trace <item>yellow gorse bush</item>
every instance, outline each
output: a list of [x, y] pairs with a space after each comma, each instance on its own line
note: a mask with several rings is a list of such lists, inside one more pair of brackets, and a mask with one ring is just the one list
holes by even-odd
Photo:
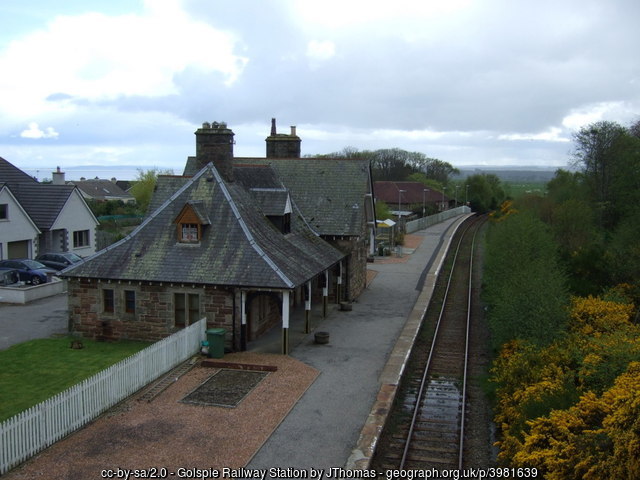
[[584, 335], [600, 335], [608, 332], [612, 332], [631, 325], [630, 319], [634, 309], [633, 304], [625, 304], [603, 300], [596, 297], [591, 296], [587, 297], [574, 297], [572, 300], [569, 328]]
[[571, 301], [569, 333], [564, 337], [544, 348], [538, 348], [521, 341], [512, 341], [503, 346], [492, 367], [492, 380], [498, 384], [495, 422], [500, 429], [499, 459], [503, 464], [515, 467], [537, 467], [543, 478], [554, 480], [579, 479], [593, 480], [603, 478], [628, 479], [640, 478], [640, 327], [631, 322], [635, 306], [594, 297], [576, 298]]
[[489, 218], [493, 221], [502, 221], [510, 215], [514, 214], [519, 211], [513, 207], [513, 200], [505, 200], [500, 206], [500, 208], [489, 213]]

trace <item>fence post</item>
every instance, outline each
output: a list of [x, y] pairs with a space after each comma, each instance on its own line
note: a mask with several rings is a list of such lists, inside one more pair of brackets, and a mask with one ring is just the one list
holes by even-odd
[[87, 423], [128, 396], [159, 377], [181, 362], [199, 351], [201, 341], [205, 339], [206, 316], [190, 326], [158, 342], [56, 395], [0, 423], [0, 475]]

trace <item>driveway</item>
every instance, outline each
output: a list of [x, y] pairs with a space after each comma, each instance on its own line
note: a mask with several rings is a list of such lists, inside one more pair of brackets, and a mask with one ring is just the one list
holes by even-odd
[[68, 331], [68, 315], [67, 292], [54, 296], [21, 305], [0, 304], [0, 350], [3, 350], [15, 344], [34, 339], [47, 338], [56, 335], [65, 335]]

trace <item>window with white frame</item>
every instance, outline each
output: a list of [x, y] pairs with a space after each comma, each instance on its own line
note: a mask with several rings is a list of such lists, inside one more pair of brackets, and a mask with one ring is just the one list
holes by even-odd
[[86, 247], [90, 245], [89, 230], [82, 230], [78, 231], [73, 231], [73, 244], [74, 248]]

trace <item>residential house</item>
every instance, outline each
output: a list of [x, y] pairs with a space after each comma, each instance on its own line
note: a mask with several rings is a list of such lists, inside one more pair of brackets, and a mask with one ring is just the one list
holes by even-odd
[[[40, 183], [4, 159], [0, 157], [0, 182], [9, 193], [5, 193], [7, 203], [0, 203], [0, 211], [4, 209], [4, 223], [0, 231], [0, 243], [4, 245], [0, 252], [3, 258], [32, 258], [41, 253], [71, 251], [81, 256], [92, 255], [95, 251], [95, 228], [99, 223], [74, 185], [54, 184], [44, 184]], [[24, 215], [28, 215], [29, 221], [25, 222]], [[33, 230], [34, 225], [38, 232]]]
[[427, 187], [422, 182], [398, 181], [376, 181], [374, 187], [375, 191], [376, 201], [382, 201], [386, 203], [391, 211], [395, 212], [400, 211], [403, 215], [407, 215], [417, 206], [423, 207], [426, 214], [433, 210], [440, 211], [450, 208], [451, 199], [446, 195], [446, 191], [440, 191]]
[[[366, 259], [374, 217], [369, 166], [358, 161], [290, 158], [233, 159], [234, 133], [223, 123], [204, 124], [196, 133], [196, 156], [188, 158], [184, 176], [159, 176], [147, 218], [128, 237], [63, 272], [69, 280], [70, 312], [74, 330], [90, 338], [131, 338], [157, 340], [205, 316], [209, 327], [224, 327], [227, 331], [227, 347], [236, 350], [244, 350], [247, 344], [278, 325], [282, 327], [283, 353], [287, 353], [289, 320], [292, 309], [303, 309], [308, 319], [312, 303], [321, 301], [325, 310], [329, 301], [352, 300], [363, 290], [366, 276]], [[297, 143], [288, 136], [275, 137], [289, 145]], [[314, 176], [304, 188], [300, 176]], [[288, 154], [300, 153], [299, 146]], [[314, 182], [324, 185], [324, 189], [315, 187]]]
[[123, 190], [117, 183], [116, 179], [114, 178], [110, 180], [95, 178], [96, 179], [83, 180], [70, 182], [77, 186], [84, 198], [88, 200], [104, 201], [108, 201], [112, 200], [117, 201], [121, 201], [125, 203], [130, 203], [135, 202], [135, 198], [129, 193]]
[[4, 183], [0, 183], [0, 259], [23, 258], [32, 258], [34, 250], [38, 237], [41, 232], [13, 194], [8, 185]]

